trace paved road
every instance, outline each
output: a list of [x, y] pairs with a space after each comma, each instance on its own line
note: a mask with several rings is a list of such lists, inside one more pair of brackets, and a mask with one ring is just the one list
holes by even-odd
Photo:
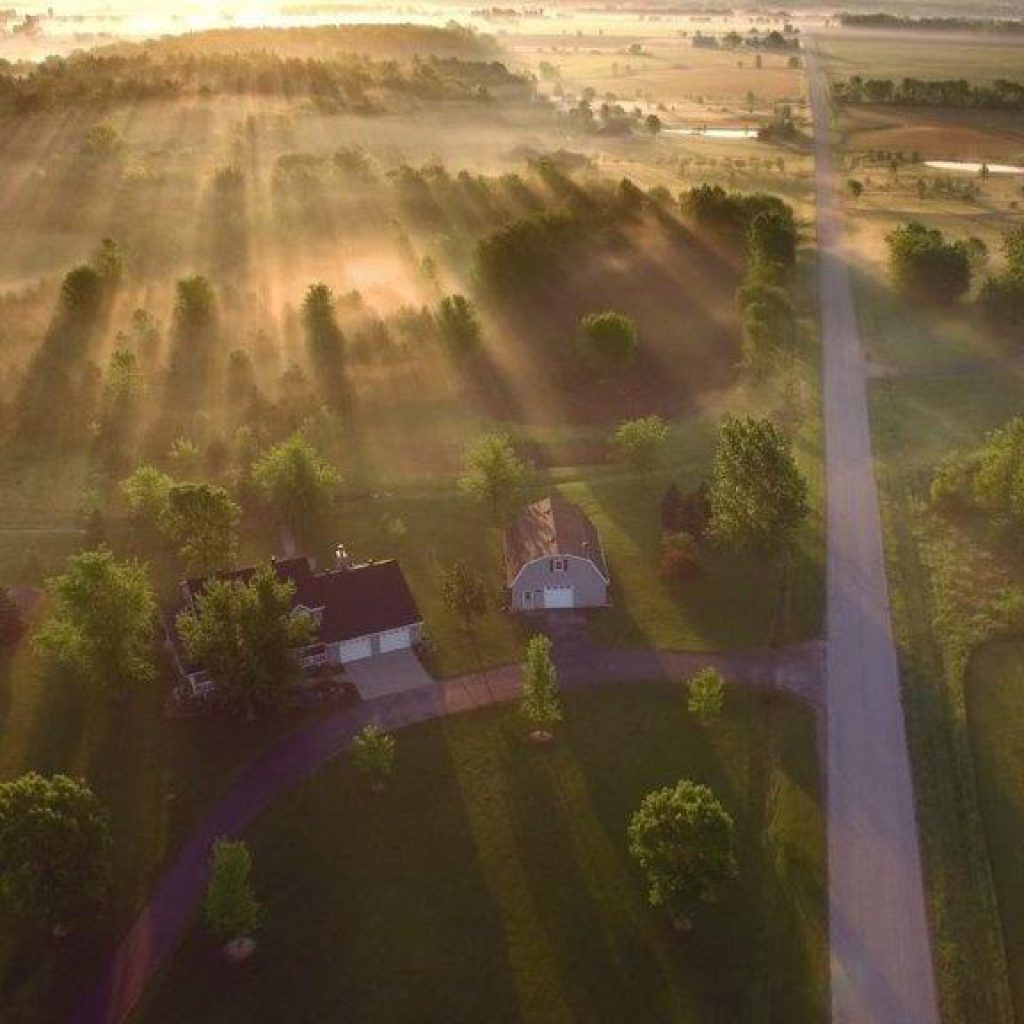
[[[97, 987], [80, 1004], [71, 1018], [73, 1024], [118, 1024], [127, 1019], [157, 969], [179, 944], [205, 888], [210, 847], [217, 838], [238, 835], [282, 794], [346, 750], [355, 734], [368, 722], [377, 722], [390, 729], [514, 699], [519, 693], [519, 668], [508, 667], [377, 698], [339, 711], [288, 737], [241, 773], [227, 795], [205, 817], [159, 881], [151, 897], [110, 960]], [[703, 665], [716, 664], [734, 681], [794, 692], [812, 701], [820, 710], [821, 648], [815, 644], [769, 651], [706, 656], [677, 652], [603, 650], [588, 642], [580, 629], [555, 627], [555, 651], [565, 689], [577, 689], [619, 681], [684, 678]]]
[[816, 136], [816, 183], [824, 357], [824, 398], [828, 492], [828, 606], [826, 659], [826, 706], [832, 999], [834, 1024], [938, 1024], [936, 989], [924, 901], [919, 845], [886, 576], [866, 398], [865, 370], [836, 205], [836, 180], [829, 138], [829, 113], [823, 76], [811, 60], [809, 70]]

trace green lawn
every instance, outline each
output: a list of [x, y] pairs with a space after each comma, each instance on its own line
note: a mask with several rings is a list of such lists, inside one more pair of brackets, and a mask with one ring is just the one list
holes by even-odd
[[114, 845], [114, 886], [110, 910], [96, 926], [59, 944], [23, 941], [0, 919], [0, 1019], [7, 1024], [34, 1024], [61, 1019], [70, 1000], [96, 977], [102, 957], [146, 898], [158, 870], [177, 849], [198, 816], [229, 781], [235, 770], [283, 733], [297, 726], [302, 719], [287, 715], [250, 724], [199, 720], [169, 721], [161, 717], [160, 704], [172, 680], [166, 670], [153, 687], [141, 690], [123, 704], [91, 699], [65, 679], [48, 677], [25, 641], [13, 658], [0, 657], [0, 780], [31, 770], [84, 776], [109, 809]]
[[[813, 713], [793, 700], [744, 691], [730, 693], [723, 719], [705, 730], [687, 713], [681, 685], [636, 684], [571, 695], [557, 744], [543, 751], [526, 744], [512, 708], [487, 709], [400, 732], [398, 774], [383, 796], [374, 797], [346, 761], [337, 762], [278, 804], [251, 831], [256, 886], [269, 914], [256, 958], [243, 968], [228, 969], [201, 930], [194, 931], [150, 992], [140, 1021], [358, 1020], [389, 1021], [655, 1021], [824, 1021], [828, 1017], [824, 833], [820, 810]], [[717, 905], [697, 915], [693, 933], [679, 936], [645, 902], [642, 883], [626, 852], [625, 827], [644, 793], [683, 777], [705, 781], [717, 791], [738, 825], [740, 874]]]
[[979, 651], [972, 661], [967, 686], [967, 721], [976, 774], [978, 794], [995, 884], [1015, 1013], [1019, 1018], [1024, 1012], [1024, 756], [1024, 644], [1016, 641], [991, 645]]

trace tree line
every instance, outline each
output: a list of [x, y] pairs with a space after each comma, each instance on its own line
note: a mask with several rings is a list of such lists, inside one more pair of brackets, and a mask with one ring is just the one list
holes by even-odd
[[[970, 291], [975, 273], [989, 263], [988, 247], [979, 238], [948, 239], [941, 230], [913, 221], [899, 227], [887, 236], [889, 268], [894, 281], [903, 292], [919, 301], [948, 306], [956, 303]], [[985, 277], [978, 294], [977, 307], [991, 327], [1016, 340], [1024, 339], [1024, 227], [1016, 226], [1005, 233], [1002, 242], [1003, 265]]]
[[0, 60], [0, 109], [16, 115], [73, 108], [109, 109], [120, 104], [194, 96], [239, 95], [280, 96], [291, 99], [310, 99], [329, 111], [371, 112], [380, 108], [379, 96], [406, 97], [423, 100], [488, 100], [496, 92], [528, 96], [532, 88], [528, 78], [510, 71], [499, 61], [476, 61], [453, 57], [416, 57], [404, 64], [394, 60], [376, 60], [357, 54], [341, 54], [321, 59], [286, 57], [270, 52], [200, 55], [161, 55], [145, 52], [122, 56], [85, 52], [28, 65], [15, 65]]
[[890, 79], [865, 79], [860, 76], [853, 76], [846, 80], [836, 80], [831, 86], [834, 99], [839, 103], [981, 109], [996, 109], [1018, 111], [1024, 109], [1024, 83], [1000, 78], [987, 85], [975, 85], [965, 79], [925, 80], [908, 77], [898, 81]]

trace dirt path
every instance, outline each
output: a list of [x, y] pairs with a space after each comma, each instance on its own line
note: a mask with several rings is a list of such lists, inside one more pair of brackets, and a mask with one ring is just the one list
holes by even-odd
[[918, 835], [883, 552], [881, 524], [870, 437], [864, 362], [836, 205], [836, 181], [829, 135], [829, 111], [823, 75], [808, 61], [816, 136], [816, 189], [824, 359], [824, 400], [828, 494], [828, 601], [826, 671], [831, 976], [833, 1020], [837, 1024], [938, 1024], [936, 988], [924, 900]]
[[[149, 901], [113, 955], [97, 987], [81, 1003], [71, 1018], [73, 1024], [118, 1024], [127, 1019], [159, 966], [176, 949], [205, 890], [210, 847], [217, 838], [239, 834], [280, 796], [345, 751], [356, 733], [368, 722], [377, 722], [391, 729], [514, 699], [519, 691], [519, 668], [509, 666], [350, 706], [289, 737], [241, 772], [230, 791], [204, 818], [159, 881]], [[716, 664], [734, 681], [797, 693], [820, 706], [821, 648], [815, 644], [769, 651], [706, 656], [679, 652], [602, 649], [585, 640], [577, 629], [556, 635], [556, 656], [566, 690], [621, 682], [684, 678], [703, 665]]]

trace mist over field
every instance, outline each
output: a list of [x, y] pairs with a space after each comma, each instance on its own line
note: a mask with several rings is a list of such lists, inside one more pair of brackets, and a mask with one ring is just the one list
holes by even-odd
[[18, 0], [0, 8], [0, 1019], [5, 1024], [495, 1021], [915, 1020], [925, 1024], [1005, 1024], [1024, 1013], [1021, 738], [1024, 703], [1024, 19], [1006, 5], [898, 2], [731, 6], [709, 0], [502, 6], [431, 2]]

